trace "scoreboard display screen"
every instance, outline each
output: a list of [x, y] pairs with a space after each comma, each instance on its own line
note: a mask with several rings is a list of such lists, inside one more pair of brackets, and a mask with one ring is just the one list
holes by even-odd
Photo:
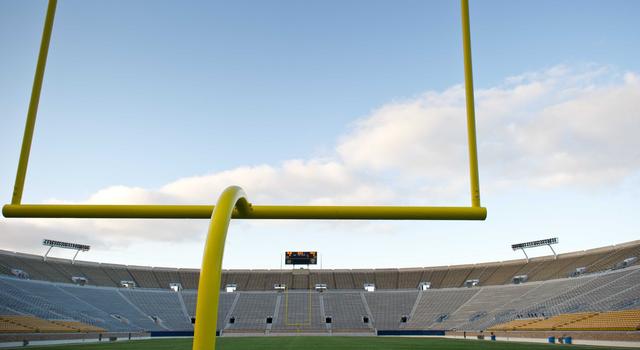
[[317, 251], [309, 252], [295, 252], [289, 251], [285, 253], [285, 264], [290, 265], [313, 265], [317, 264]]

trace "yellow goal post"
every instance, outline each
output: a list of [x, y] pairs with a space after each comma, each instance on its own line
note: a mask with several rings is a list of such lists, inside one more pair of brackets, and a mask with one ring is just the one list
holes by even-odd
[[362, 220], [485, 220], [488, 212], [480, 203], [475, 117], [468, 0], [461, 0], [462, 37], [463, 49], [471, 201], [471, 206], [315, 206], [293, 205], [251, 205], [241, 187], [231, 186], [223, 191], [215, 206], [199, 205], [78, 205], [56, 204], [22, 204], [22, 197], [45, 68], [57, 4], [57, 0], [49, 0], [37, 62], [17, 171], [11, 203], [3, 206], [2, 213], [6, 218], [70, 218], [147, 219], [211, 219], [205, 244], [199, 283], [193, 346], [193, 350], [215, 349], [217, 315], [220, 287], [222, 262], [227, 231], [231, 219], [279, 219]]

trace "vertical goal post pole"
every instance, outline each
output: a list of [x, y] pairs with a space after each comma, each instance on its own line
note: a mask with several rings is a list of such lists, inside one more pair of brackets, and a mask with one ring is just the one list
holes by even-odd
[[21, 203], [28, 164], [39, 103], [50, 42], [57, 5], [57, 0], [49, 0], [47, 8], [41, 41], [30, 99], [25, 126], [14, 187], [11, 204], [18, 205]]
[[463, 47], [464, 71], [465, 91], [467, 122], [468, 145], [471, 199], [473, 207], [481, 207], [480, 198], [479, 177], [476, 132], [475, 109], [473, 81], [472, 59], [470, 26], [469, 11], [469, 5], [468, 0], [461, 0], [462, 37]]

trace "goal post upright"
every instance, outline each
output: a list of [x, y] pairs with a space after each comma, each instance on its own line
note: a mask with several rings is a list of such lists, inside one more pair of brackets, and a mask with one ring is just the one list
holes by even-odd
[[468, 0], [461, 0], [462, 33], [469, 164], [471, 206], [444, 207], [424, 206], [323, 206], [251, 205], [242, 189], [236, 186], [228, 187], [220, 196], [215, 206], [197, 205], [76, 205], [54, 204], [22, 204], [22, 197], [44, 73], [56, 8], [57, 0], [49, 0], [24, 133], [11, 203], [2, 207], [4, 217], [55, 218], [167, 219], [211, 219], [205, 244], [199, 283], [193, 345], [194, 350], [215, 349], [217, 315], [224, 249], [230, 219], [288, 219], [299, 220], [306, 219], [329, 220], [485, 220], [488, 211], [480, 205], [480, 197], [472, 67]]
[[57, 4], [57, 0], [49, 0], [46, 13], [41, 42], [39, 50], [34, 78], [27, 115], [21, 148], [11, 204], [16, 205], [21, 204], [22, 197], [28, 164], [39, 103], [46, 64], [55, 15]]
[[464, 72], [467, 125], [470, 181], [471, 197], [472, 207], [481, 207], [480, 200], [479, 178], [477, 148], [476, 132], [475, 109], [473, 79], [471, 42], [469, 12], [469, 7], [468, 0], [461, 0], [462, 39], [463, 45]]

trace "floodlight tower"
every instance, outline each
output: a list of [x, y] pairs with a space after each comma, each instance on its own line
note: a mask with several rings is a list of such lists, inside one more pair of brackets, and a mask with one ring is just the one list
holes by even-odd
[[557, 259], [557, 255], [555, 251], [552, 246], [554, 244], [558, 244], [558, 237], [546, 239], [541, 240], [533, 241], [522, 243], [514, 244], [511, 246], [513, 251], [520, 250], [524, 253], [527, 262], [529, 262], [529, 258], [525, 250], [527, 248], [532, 248], [542, 246], [548, 246], [551, 250], [554, 256], [554, 259]]
[[74, 264], [76, 258], [80, 251], [85, 251], [85, 252], [90, 250], [90, 246], [88, 245], [74, 243], [58, 241], [49, 239], [43, 239], [42, 245], [49, 247], [43, 257], [43, 260], [46, 261], [48, 255], [53, 248], [58, 248], [75, 250], [76, 252], [70, 263]]

